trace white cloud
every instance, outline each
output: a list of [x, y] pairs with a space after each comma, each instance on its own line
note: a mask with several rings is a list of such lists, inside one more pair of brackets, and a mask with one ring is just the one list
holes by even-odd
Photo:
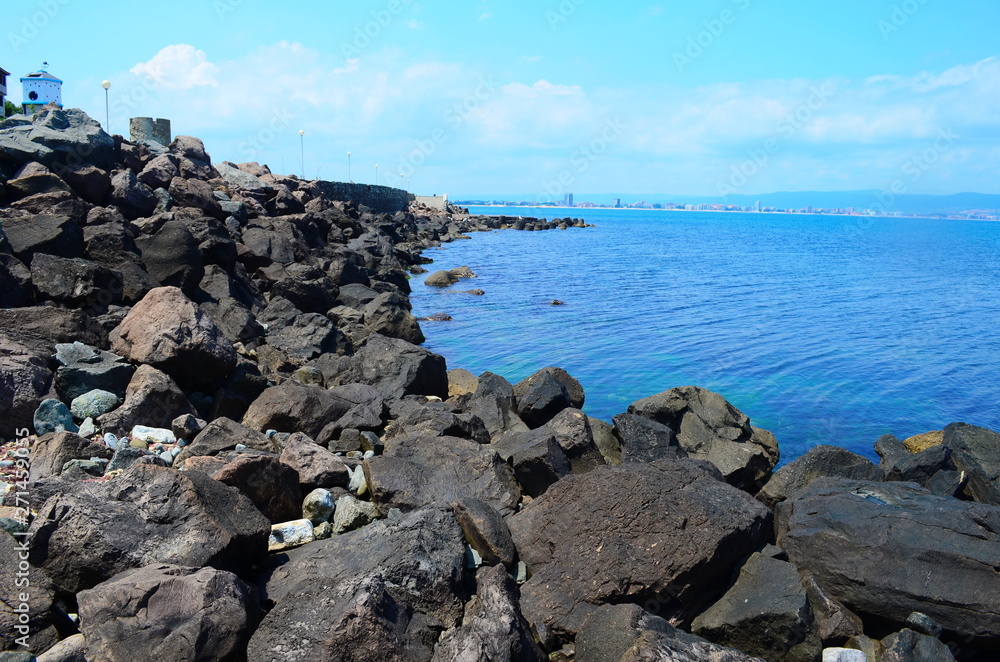
[[483, 21], [491, 19], [494, 17], [492, 13], [488, 12], [483, 12], [478, 18], [478, 20]]
[[178, 44], [165, 47], [147, 62], [138, 63], [129, 71], [138, 76], [148, 76], [163, 88], [184, 90], [206, 86], [217, 86], [218, 66], [208, 61], [205, 52], [187, 44]]

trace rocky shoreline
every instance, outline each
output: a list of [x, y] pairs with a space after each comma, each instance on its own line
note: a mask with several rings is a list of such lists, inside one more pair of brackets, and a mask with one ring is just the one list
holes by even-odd
[[[0, 559], [0, 660], [80, 661], [155, 660], [487, 660], [861, 662], [995, 660], [1000, 650], [1000, 434], [959, 423], [911, 440], [878, 439], [879, 464], [839, 448], [822, 446], [776, 471], [780, 444], [717, 394], [689, 385], [639, 400], [609, 422], [588, 418], [582, 386], [562, 369], [548, 366], [516, 385], [495, 374], [471, 375], [422, 347], [423, 334], [409, 307], [410, 274], [425, 272], [426, 250], [480, 231], [584, 228], [583, 221], [471, 216], [457, 208], [379, 214], [328, 195], [334, 187], [277, 175], [257, 164], [214, 163], [198, 139], [181, 136], [168, 146], [111, 138], [79, 110], [50, 110], [0, 123], [0, 419], [3, 423]], [[472, 271], [450, 264], [428, 278], [428, 286], [465, 288]]]

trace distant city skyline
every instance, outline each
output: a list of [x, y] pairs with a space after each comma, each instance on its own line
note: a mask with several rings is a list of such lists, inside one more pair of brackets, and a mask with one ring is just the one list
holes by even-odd
[[536, 199], [562, 200], [567, 192], [604, 190], [626, 195], [665, 190], [705, 196], [812, 190], [882, 190], [892, 194], [1000, 193], [994, 165], [999, 162], [1000, 49], [994, 40], [1000, 5], [971, 1], [845, 0], [839, 3], [765, 3], [753, 0], [605, 5], [577, 0], [543, 2], [479, 0], [463, 5], [402, 1], [344, 4], [304, 0], [288, 11], [248, 0], [178, 0], [169, 7], [109, 0], [98, 13], [87, 4], [56, 0], [11, 6], [0, 51], [0, 67], [10, 72], [8, 100], [22, 102], [17, 79], [48, 61], [52, 73], [64, 81], [63, 102], [101, 120], [105, 115], [103, 80], [109, 80], [111, 130], [126, 134], [129, 116], [169, 117], [177, 134], [201, 137], [215, 160], [258, 161], [281, 173], [299, 172], [301, 130], [306, 176], [347, 181], [350, 151], [353, 180], [372, 184], [378, 163], [380, 182], [426, 193], [445, 191], [527, 191]]

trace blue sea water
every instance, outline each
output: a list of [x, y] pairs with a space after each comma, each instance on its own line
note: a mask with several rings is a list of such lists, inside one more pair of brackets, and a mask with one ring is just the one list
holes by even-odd
[[[902, 438], [960, 421], [1000, 430], [1000, 342], [996, 333], [1000, 315], [1000, 223], [807, 215], [573, 209], [572, 214], [598, 227], [563, 231], [474, 233], [471, 239], [424, 252], [436, 261], [429, 271], [469, 265], [479, 277], [444, 291], [422, 285], [424, 276], [413, 277], [411, 298], [416, 316], [447, 312], [454, 321], [422, 323], [429, 349], [445, 356], [449, 367], [498, 373], [513, 383], [550, 364], [566, 369], [585, 386], [587, 414], [608, 421], [634, 401], [676, 386], [697, 385], [716, 391], [777, 437], [785, 464], [817, 444], [835, 444], [875, 459], [872, 446], [880, 435], [890, 433]], [[554, 218], [553, 209], [520, 209], [515, 214]], [[473, 288], [486, 290], [482, 298], [453, 291]], [[499, 210], [472, 208], [473, 213], [496, 214]], [[554, 298], [567, 305], [549, 306]]]

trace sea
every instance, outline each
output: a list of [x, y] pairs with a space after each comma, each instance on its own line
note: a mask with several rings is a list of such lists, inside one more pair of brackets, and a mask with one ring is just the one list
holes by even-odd
[[[514, 383], [547, 366], [561, 366], [584, 385], [587, 415], [609, 421], [635, 401], [677, 386], [696, 385], [717, 392], [778, 438], [784, 465], [819, 444], [837, 445], [878, 461], [872, 445], [884, 433], [904, 438], [960, 421], [1000, 431], [1000, 296], [1000, 223], [910, 218], [610, 209], [504, 209], [472, 207], [472, 214], [581, 218], [597, 227], [539, 232], [498, 231], [482, 233], [424, 252], [435, 261], [428, 272], [468, 265], [478, 276], [445, 290], [423, 286], [424, 276], [413, 276], [411, 301], [417, 317], [446, 312], [452, 322], [422, 322], [427, 348], [446, 357], [448, 367], [499, 374]], [[486, 291], [483, 297], [460, 292], [474, 288]]]

